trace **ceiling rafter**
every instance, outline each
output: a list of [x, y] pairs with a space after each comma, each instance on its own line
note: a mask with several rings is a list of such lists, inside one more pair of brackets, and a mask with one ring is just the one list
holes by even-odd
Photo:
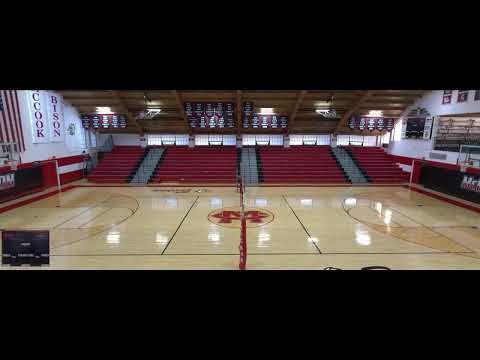
[[184, 122], [185, 128], [191, 136], [192, 131], [189, 125], [186, 113], [185, 114], [182, 96], [177, 90], [171, 90], [170, 94], [174, 95], [176, 101], [177, 107]]
[[289, 122], [289, 127], [294, 125], [296, 116], [299, 109], [303, 102], [304, 98], [307, 93], [307, 91], [306, 90], [302, 90], [298, 95], [293, 109], [290, 115]]
[[337, 124], [337, 125], [334, 131], [336, 133], [343, 128], [344, 128], [348, 120], [355, 111], [371, 96], [372, 92], [373, 91], [366, 91], [359, 99], [354, 102], [347, 112], [343, 114], [343, 115]]
[[132, 123], [136, 128], [141, 136], [143, 136], [144, 132], [143, 128], [137, 120], [135, 116], [130, 112], [128, 107], [120, 92], [121, 91], [115, 90], [111, 91], [111, 92], [115, 100], [117, 100], [117, 101], [119, 105], [115, 106], [119, 106], [126, 115], [129, 123]]

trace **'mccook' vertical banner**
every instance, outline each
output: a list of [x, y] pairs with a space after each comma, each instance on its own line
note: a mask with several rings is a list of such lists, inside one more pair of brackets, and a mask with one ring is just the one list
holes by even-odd
[[48, 126], [47, 109], [45, 97], [45, 92], [40, 90], [32, 90], [27, 92], [27, 101], [31, 123], [33, 139], [33, 143], [46, 143], [50, 142], [50, 136]]
[[65, 138], [64, 117], [63, 104], [63, 100], [61, 96], [51, 92], [48, 92], [46, 96], [47, 98], [47, 109], [48, 123], [50, 131], [49, 134], [49, 138], [51, 142], [64, 142]]

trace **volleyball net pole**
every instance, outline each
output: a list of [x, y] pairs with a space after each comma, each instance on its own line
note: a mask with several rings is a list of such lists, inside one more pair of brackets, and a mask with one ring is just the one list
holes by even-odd
[[244, 271], [246, 268], [247, 254], [246, 228], [245, 207], [244, 202], [245, 186], [245, 182], [241, 174], [238, 179], [238, 186], [240, 193], [240, 222], [241, 226], [240, 237], [240, 241], [239, 250], [240, 254], [239, 269]]

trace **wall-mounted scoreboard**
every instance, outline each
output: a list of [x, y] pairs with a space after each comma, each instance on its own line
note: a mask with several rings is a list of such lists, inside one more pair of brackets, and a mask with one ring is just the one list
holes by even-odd
[[184, 104], [184, 108], [190, 128], [207, 129], [212, 129], [235, 128], [236, 123], [235, 120], [235, 108], [234, 103], [228, 102], [187, 102]]
[[127, 119], [125, 115], [117, 114], [83, 114], [81, 116], [82, 126], [86, 129], [91, 129], [89, 128], [97, 129], [101, 128], [105, 129], [126, 128], [127, 126]]

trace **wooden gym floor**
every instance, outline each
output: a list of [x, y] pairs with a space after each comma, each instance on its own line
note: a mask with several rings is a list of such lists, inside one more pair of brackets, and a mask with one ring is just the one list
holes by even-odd
[[[480, 269], [480, 217], [478, 213], [401, 187], [371, 187], [265, 187], [247, 188], [246, 196], [248, 257], [246, 269], [322, 269], [326, 267], [353, 269], [379, 264], [394, 269]], [[79, 187], [0, 213], [0, 229], [51, 229], [51, 269], [238, 269], [240, 233], [238, 216], [239, 195], [234, 187]]]

